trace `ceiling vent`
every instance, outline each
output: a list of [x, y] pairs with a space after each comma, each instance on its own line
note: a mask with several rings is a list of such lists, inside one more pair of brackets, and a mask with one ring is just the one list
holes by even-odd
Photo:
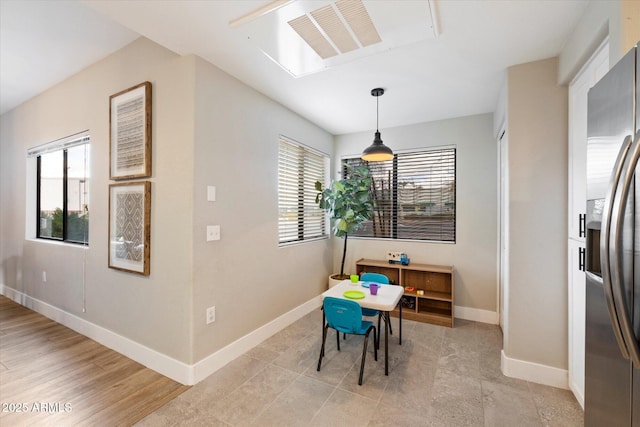
[[230, 25], [246, 32], [248, 37], [270, 58], [293, 76], [299, 77], [323, 70], [370, 55], [420, 41], [437, 37], [432, 0], [424, 1], [377, 0], [373, 1], [351, 0], [328, 1], [308, 0], [281, 1], [272, 2], [272, 7], [266, 6], [255, 12], [232, 21]]
[[288, 22], [292, 28], [321, 58], [325, 59], [341, 53], [349, 52], [382, 41], [366, 9], [360, 0], [343, 0], [312, 11]]

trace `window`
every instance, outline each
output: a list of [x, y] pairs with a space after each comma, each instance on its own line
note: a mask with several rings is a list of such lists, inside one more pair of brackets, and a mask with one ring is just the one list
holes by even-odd
[[28, 150], [28, 156], [37, 158], [37, 213], [36, 234], [38, 238], [49, 239], [88, 245], [89, 205], [89, 134], [83, 133]]
[[279, 144], [278, 183], [278, 204], [279, 214], [278, 225], [280, 246], [298, 242], [327, 237], [326, 217], [325, 211], [319, 208], [315, 201], [318, 191], [314, 188], [317, 180], [324, 184], [327, 180], [328, 160], [327, 156], [281, 136]]
[[[368, 163], [372, 178], [372, 197], [374, 201], [374, 214], [372, 220], [366, 222], [363, 228], [355, 232], [354, 236], [379, 238], [455, 242], [456, 232], [456, 148], [448, 148], [416, 152], [398, 153], [389, 161]], [[343, 164], [363, 164], [362, 159], [344, 159]], [[344, 177], [347, 167], [342, 167]]]

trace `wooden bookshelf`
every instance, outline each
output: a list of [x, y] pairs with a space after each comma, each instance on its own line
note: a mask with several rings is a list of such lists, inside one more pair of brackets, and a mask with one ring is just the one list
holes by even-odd
[[[379, 260], [361, 259], [356, 262], [356, 270], [359, 275], [366, 272], [377, 273], [386, 275], [393, 285], [399, 285], [405, 288], [404, 295], [401, 301], [403, 305], [403, 318], [450, 327], [454, 327], [454, 271], [453, 266], [446, 266], [412, 263], [408, 265], [394, 264]], [[391, 315], [397, 316], [397, 309]], [[408, 291], [407, 288], [415, 288]], [[417, 294], [421, 290], [423, 294]]]

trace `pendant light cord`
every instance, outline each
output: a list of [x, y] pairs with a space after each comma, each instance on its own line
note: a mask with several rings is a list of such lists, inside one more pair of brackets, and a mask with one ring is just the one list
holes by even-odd
[[376, 123], [376, 131], [379, 132], [379, 96], [376, 96], [376, 118], [377, 116]]

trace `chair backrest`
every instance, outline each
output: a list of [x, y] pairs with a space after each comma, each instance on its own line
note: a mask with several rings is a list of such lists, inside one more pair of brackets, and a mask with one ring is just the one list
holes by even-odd
[[325, 297], [323, 302], [324, 308], [324, 313], [328, 324], [332, 328], [344, 333], [355, 334], [360, 334], [362, 327], [362, 310], [359, 304], [354, 301], [331, 297]]
[[376, 273], [365, 273], [361, 276], [360, 280], [364, 282], [372, 282], [382, 284], [390, 284], [388, 277], [382, 274]]

